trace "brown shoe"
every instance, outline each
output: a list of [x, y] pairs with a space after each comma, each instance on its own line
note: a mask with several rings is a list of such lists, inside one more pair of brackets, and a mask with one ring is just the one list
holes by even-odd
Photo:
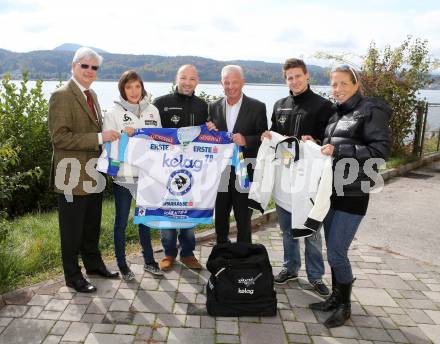
[[200, 269], [204, 268], [202, 266], [196, 258], [195, 256], [189, 256], [185, 257], [181, 257], [180, 259], [181, 263], [185, 265], [187, 268], [194, 269]]
[[162, 271], [167, 271], [171, 269], [174, 263], [174, 257], [170, 256], [166, 256], [160, 261], [159, 266]]

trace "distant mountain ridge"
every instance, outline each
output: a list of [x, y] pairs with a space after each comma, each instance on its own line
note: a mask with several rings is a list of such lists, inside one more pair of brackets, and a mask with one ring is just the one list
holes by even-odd
[[[196, 56], [169, 56], [149, 55], [115, 54], [105, 52], [101, 49], [96, 49], [105, 59], [98, 75], [99, 80], [118, 80], [122, 72], [128, 69], [135, 69], [145, 81], [159, 81], [170, 82], [174, 80], [176, 72], [179, 66], [189, 63], [195, 65], [199, 71], [200, 81], [205, 82], [218, 82], [220, 78], [220, 71], [223, 66], [229, 64], [237, 64], [243, 67], [247, 82], [254, 83], [270, 83], [277, 84], [284, 83], [282, 72], [282, 64], [259, 61], [236, 60], [230, 61], [222, 61]], [[24, 71], [28, 72], [31, 79], [55, 80], [65, 80], [70, 77], [71, 63], [73, 52], [81, 45], [70, 43], [65, 43], [52, 50], [45, 50], [20, 53], [0, 49], [0, 76], [10, 74], [13, 79], [20, 79]], [[327, 69], [319, 66], [309, 65], [308, 67], [314, 84], [323, 85], [328, 85], [329, 81]]]
[[[69, 51], [74, 52], [81, 47], [83, 46], [78, 44], [72, 43], [65, 43], [61, 45], [53, 49], [53, 50], [64, 51]], [[100, 54], [104, 53], [108, 53], [107, 52], [99, 48], [91, 47], [89, 48], [91, 48]]]

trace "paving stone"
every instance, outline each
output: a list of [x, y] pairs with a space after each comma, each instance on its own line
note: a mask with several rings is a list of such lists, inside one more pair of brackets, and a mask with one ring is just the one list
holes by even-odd
[[367, 315], [379, 317], [386, 317], [387, 315], [387, 313], [385, 312], [383, 307], [373, 306], [366, 306], [362, 307], [365, 309]]
[[307, 334], [307, 330], [305, 324], [301, 322], [284, 321], [283, 323], [284, 327], [286, 333]]
[[436, 325], [420, 324], [418, 326], [429, 339], [434, 343], [440, 343], [440, 325]]
[[119, 334], [135, 334], [137, 329], [137, 326], [131, 325], [116, 325], [114, 329], [114, 333]]
[[[179, 282], [177, 281], [179, 280], [171, 280], [167, 278], [168, 279], [162, 279], [159, 284], [158, 289], [160, 291], [170, 291], [172, 292], [177, 290]], [[193, 290], [192, 292], [194, 292]]]
[[70, 300], [63, 300], [53, 299], [45, 306], [45, 310], [48, 311], [56, 311], [63, 312], [69, 304]]
[[433, 320], [435, 324], [440, 324], [440, 311], [426, 310], [425, 309], [425, 313]]
[[112, 298], [114, 297], [118, 289], [121, 282], [120, 280], [112, 279], [107, 279], [97, 278], [95, 279], [90, 279], [90, 282], [96, 286], [97, 290], [97, 292], [93, 294], [93, 297]]
[[165, 342], [166, 341], [168, 337], [169, 329], [168, 327], [159, 327], [161, 328], [156, 328], [152, 333], [153, 344], [154, 343], [156, 343], [156, 341], [161, 341]]
[[382, 329], [372, 328], [366, 328], [360, 327], [358, 328], [357, 328], [362, 338], [367, 340], [380, 341], [392, 341], [392, 339], [386, 330]]
[[64, 312], [62, 314], [59, 319], [61, 320], [72, 321], [80, 321], [85, 312], [88, 306], [84, 305], [68, 305]]
[[134, 336], [128, 335], [109, 334], [95, 333], [90, 333], [87, 337], [84, 343], [85, 344], [130, 344], [134, 341]]
[[29, 310], [26, 313], [23, 317], [24, 318], [38, 318], [38, 317], [43, 310], [43, 306], [30, 306]]
[[133, 320], [133, 324], [138, 325], [150, 325], [154, 323], [156, 316], [155, 314], [151, 313], [136, 313], [134, 316]]
[[8, 326], [11, 321], [12, 323], [13, 318], [0, 318], [0, 326], [4, 327]]
[[382, 326], [380, 322], [376, 317], [368, 316], [359, 316], [353, 315], [352, 317], [351, 315], [351, 320], [357, 328], [358, 327], [367, 327], [382, 328]]
[[392, 338], [394, 342], [403, 343], [409, 343], [408, 339], [405, 337], [401, 331], [396, 329], [397, 330], [388, 330], [388, 332]]
[[354, 288], [353, 293], [356, 297], [359, 302], [364, 305], [377, 306], [381, 306], [398, 307], [398, 306], [391, 296], [382, 289], [364, 288]]
[[435, 301], [440, 301], [440, 292], [428, 291], [423, 291], [423, 292], [430, 300]]
[[426, 300], [427, 298], [428, 297], [421, 292], [417, 290], [402, 290], [400, 292], [403, 297], [409, 299], [417, 299]]
[[200, 328], [201, 326], [201, 317], [197, 315], [187, 315], [186, 317], [186, 321], [185, 326], [187, 327]]
[[119, 289], [116, 293], [114, 298], [117, 299], [133, 300], [137, 292], [137, 290], [125, 289]]
[[313, 343], [316, 344], [357, 344], [359, 343], [358, 340], [354, 339], [342, 338], [324, 337], [314, 336], [312, 338]]
[[351, 326], [344, 325], [344, 326], [329, 329], [330, 332], [333, 337], [351, 338], [355, 338], [359, 339], [363, 338], [361, 336], [355, 327]]
[[240, 323], [240, 334], [241, 344], [265, 344], [269, 343], [274, 344], [287, 344], [287, 342], [284, 331], [282, 325], [264, 324]]
[[160, 280], [152, 278], [143, 278], [140, 284], [140, 289], [143, 290], [156, 290], [158, 289]]
[[132, 300], [122, 300], [114, 299], [111, 304], [109, 308], [109, 311], [115, 311], [128, 312], [132, 303]]
[[101, 323], [105, 317], [104, 314], [89, 314], [85, 313], [81, 319], [81, 322], [88, 323]]
[[391, 318], [383, 317], [379, 317], [378, 319], [381, 323], [383, 328], [388, 329], [397, 329], [398, 327]]
[[179, 327], [184, 326], [186, 318], [186, 315], [165, 314], [158, 314], [156, 319], [156, 323], [169, 327]]
[[409, 309], [408, 308], [407, 313], [414, 322], [420, 324], [434, 324], [433, 320], [422, 310], [416, 309]]
[[440, 290], [440, 284], [432, 284], [426, 283], [426, 286], [432, 291], [434, 291], [439, 292]]
[[216, 343], [220, 344], [239, 344], [240, 342], [240, 337], [235, 335], [230, 335], [218, 334], [216, 337]]
[[210, 316], [201, 316], [201, 328], [204, 328], [215, 329], [216, 325], [216, 323], [215, 318], [214, 318]]
[[388, 289], [403, 290], [410, 290], [412, 289], [410, 285], [409, 285], [402, 279], [398, 276], [382, 275], [369, 275], [369, 277], [378, 288]]
[[173, 313], [176, 314], [187, 314], [188, 304], [184, 303], [175, 303], [174, 306]]
[[53, 297], [54, 296], [48, 295], [34, 295], [30, 301], [28, 303], [29, 306], [46, 306]]
[[59, 336], [63, 336], [69, 327], [71, 323], [66, 321], [57, 321], [53, 327], [52, 328], [50, 332], [53, 335]]
[[112, 301], [111, 299], [95, 298], [93, 298], [86, 311], [88, 313], [101, 314], [105, 314], [108, 310], [110, 306]]
[[329, 329], [328, 329], [322, 324], [306, 323], [305, 326], [306, 324], [307, 331], [310, 336], [329, 336], [330, 334]]
[[405, 336], [409, 341], [410, 343], [425, 344], [432, 344], [431, 340], [427, 337], [425, 333], [418, 327], [399, 327], [400, 330]]
[[185, 344], [204, 343], [208, 344], [211, 343], [215, 343], [215, 332], [211, 329], [196, 329], [190, 328], [192, 329], [182, 328], [170, 328], [168, 338], [167, 344]]
[[172, 313], [174, 302], [175, 296], [175, 292], [167, 292], [151, 291], [147, 292], [143, 291], [139, 291], [136, 297], [133, 302], [133, 306], [140, 312], [163, 313]]
[[90, 331], [91, 327], [92, 327], [91, 324], [82, 323], [76, 322], [72, 322], [68, 329], [62, 338], [63, 341], [84, 341]]
[[295, 308], [294, 311], [296, 320], [301, 322], [310, 323], [316, 323], [318, 322], [313, 311], [311, 309], [307, 308]]
[[428, 310], [436, 310], [438, 309], [434, 302], [430, 300], [422, 300], [408, 299], [407, 301], [409, 302], [410, 306], [409, 308], [414, 308]]
[[43, 311], [39, 314], [38, 318], [44, 320], [58, 320], [60, 317], [62, 313], [62, 312], [47, 311]]
[[45, 340], [41, 343], [44, 344], [56, 344], [60, 343], [62, 337], [60, 336], [50, 335], [45, 338]]
[[417, 280], [415, 281], [410, 281], [412, 280], [406, 282], [413, 288], [413, 289], [423, 291], [429, 291], [429, 288], [423, 283]]
[[205, 304], [201, 305], [199, 304], [188, 304], [187, 311], [187, 313], [185, 314], [192, 315], [206, 315], [208, 314], [207, 311]]
[[180, 283], [177, 290], [180, 292], [199, 293], [201, 293], [202, 292], [204, 287], [202, 285], [185, 283]]
[[43, 340], [48, 334], [50, 330], [54, 323], [55, 322], [50, 320], [28, 319], [14, 319], [5, 330], [1, 333], [0, 338], [0, 344], [12, 344], [10, 343], [19, 344], [40, 344]]
[[107, 324], [93, 324], [92, 328], [91, 328], [90, 332], [97, 333], [113, 333], [113, 328], [114, 330], [115, 325]]
[[178, 292], [175, 299], [176, 303], [194, 303], [196, 302], [196, 298], [198, 294], [194, 293], [184, 292]]
[[286, 289], [285, 292], [289, 301], [290, 305], [293, 307], [300, 307], [307, 308], [310, 303], [313, 303], [322, 301], [322, 299], [317, 296], [313, 292], [309, 291], [306, 291], [302, 289]]
[[18, 305], [8, 305], [0, 309], [0, 317], [9, 317], [16, 318], [21, 317], [27, 312], [29, 308], [28, 306]]
[[87, 305], [91, 303], [92, 299], [89, 297], [79, 296], [74, 296], [70, 302], [70, 304], [76, 304]]
[[238, 335], [239, 331], [238, 323], [237, 322], [227, 321], [217, 321], [216, 324], [216, 332], [218, 333], [227, 334]]
[[389, 316], [393, 321], [395, 323], [399, 326], [416, 326], [416, 323], [407, 315], [393, 314]]
[[133, 321], [135, 313], [131, 312], [107, 312], [104, 317], [104, 318], [101, 323], [110, 324], [131, 324]]
[[150, 339], [152, 335], [153, 329], [150, 327], [148, 327], [142, 326], [138, 328], [135, 339], [138, 341], [142, 341], [143, 343], [147, 343], [152, 342]]

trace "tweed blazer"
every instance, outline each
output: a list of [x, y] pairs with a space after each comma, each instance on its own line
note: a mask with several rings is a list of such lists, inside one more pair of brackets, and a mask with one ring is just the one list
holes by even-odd
[[98, 118], [98, 122], [88, 106], [84, 95], [73, 80], [69, 80], [65, 85], [55, 91], [51, 96], [49, 102], [48, 123], [53, 149], [50, 184], [57, 193], [64, 193], [76, 195], [86, 195], [91, 193], [90, 187], [95, 188], [99, 173], [95, 170], [94, 160], [100, 156], [100, 147], [97, 134], [102, 131], [102, 113], [95, 92], [91, 90]]

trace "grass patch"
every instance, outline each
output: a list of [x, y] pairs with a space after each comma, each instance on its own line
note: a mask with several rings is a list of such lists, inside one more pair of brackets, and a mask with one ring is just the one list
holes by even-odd
[[386, 169], [396, 168], [402, 165], [418, 160], [418, 157], [410, 155], [410, 156], [402, 154], [403, 155], [398, 155], [390, 157], [386, 163]]

